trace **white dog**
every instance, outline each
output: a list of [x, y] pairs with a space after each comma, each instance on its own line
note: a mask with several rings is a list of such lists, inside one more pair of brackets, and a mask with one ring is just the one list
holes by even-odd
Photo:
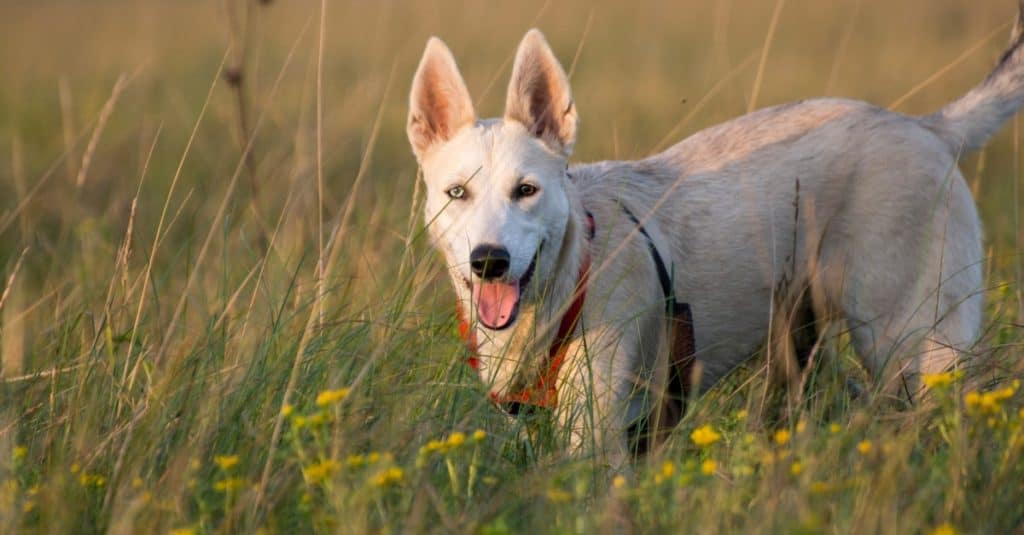
[[[566, 75], [539, 30], [528, 32], [517, 50], [503, 118], [479, 120], [450, 50], [438, 38], [430, 38], [412, 84], [407, 133], [427, 185], [426, 218], [432, 241], [447, 259], [474, 364], [494, 400], [514, 415], [527, 406], [551, 406], [578, 448], [592, 448], [614, 465], [622, 462], [646, 420], [661, 418], [668, 383], [694, 382], [706, 389], [763, 345], [779, 294], [816, 318], [845, 320], [855, 349], [866, 367], [889, 392], [917, 392], [920, 375], [956, 366], [979, 337], [983, 306], [982, 231], [971, 194], [956, 164], [961, 153], [979, 148], [1024, 102], [1024, 53], [1019, 19], [1009, 48], [986, 81], [932, 115], [914, 118], [848, 99], [818, 99], [764, 109], [701, 132], [648, 159], [567, 165], [577, 134], [577, 114]], [[683, 300], [691, 306], [698, 367], [690, 364], [687, 311]]]

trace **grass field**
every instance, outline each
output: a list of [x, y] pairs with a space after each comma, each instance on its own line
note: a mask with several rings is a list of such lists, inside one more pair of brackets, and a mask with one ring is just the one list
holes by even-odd
[[1016, 122], [962, 166], [982, 211], [990, 262], [986, 346], [992, 354], [969, 387], [960, 378], [934, 385], [935, 405], [899, 410], [870, 395], [851, 400], [846, 379], [867, 382], [842, 338], [831, 344], [797, 405], [788, 405], [756, 358], [696, 403], [664, 451], [638, 463], [633, 474], [609, 481], [605, 470], [584, 458], [567, 458], [557, 437], [528, 441], [490, 403], [463, 360], [443, 264], [424, 240], [416, 166], [405, 137], [406, 92], [427, 36], [440, 35], [452, 46], [482, 115], [500, 115], [514, 47], [531, 25], [543, 29], [571, 76], [582, 127], [574, 160], [641, 157], [699, 130], [757, 107], [821, 95], [854, 97], [909, 113], [928, 113], [970, 88], [988, 72], [1006, 40], [1015, 2], [950, 0], [587, 2], [514, 3], [245, 1], [13, 1], [0, 6], [0, 421], [0, 524], [5, 532], [223, 533], [232, 532], [673, 532], [1004, 533], [1024, 531], [1024, 418], [1021, 362], [1020, 147]]

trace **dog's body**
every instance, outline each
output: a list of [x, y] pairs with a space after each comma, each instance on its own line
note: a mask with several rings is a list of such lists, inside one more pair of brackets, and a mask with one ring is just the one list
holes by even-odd
[[993, 73], [971, 92], [929, 117], [908, 117], [852, 100], [818, 99], [761, 110], [696, 134], [662, 153], [643, 160], [566, 166], [576, 134], [576, 113], [565, 74], [538, 31], [529, 32], [518, 50], [503, 119], [478, 120], [449, 50], [436, 38], [429, 42], [412, 89], [409, 136], [427, 183], [426, 217], [434, 243], [446, 256], [461, 309], [467, 312], [482, 377], [499, 403], [532, 386], [548, 370], [549, 347], [583, 279], [586, 293], [578, 321], [573, 322], [557, 384], [559, 419], [571, 430], [576, 447], [593, 445], [614, 464], [625, 458], [627, 429], [659, 408], [669, 371], [670, 330], [656, 266], [659, 255], [671, 271], [674, 297], [691, 304], [702, 388], [709, 386], [757, 350], [766, 339], [780, 293], [805, 304], [818, 319], [845, 319], [857, 354], [889, 391], [917, 392], [919, 375], [954, 367], [979, 339], [983, 305], [981, 229], [972, 196], [956, 164], [960, 153], [980, 147], [1024, 101], [1024, 58], [1018, 21], [1010, 47]]

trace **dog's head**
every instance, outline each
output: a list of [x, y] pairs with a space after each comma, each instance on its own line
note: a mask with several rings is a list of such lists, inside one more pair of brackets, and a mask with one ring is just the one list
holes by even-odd
[[530, 30], [517, 50], [503, 118], [479, 120], [450, 50], [437, 38], [430, 39], [413, 80], [407, 129], [409, 140], [422, 170], [426, 186], [425, 215], [433, 243], [445, 254], [461, 299], [469, 302], [475, 317], [484, 328], [499, 332], [514, 325], [521, 307], [535, 300], [553, 277], [571, 213], [566, 189], [568, 160], [575, 140], [577, 117], [566, 75], [540, 31]]

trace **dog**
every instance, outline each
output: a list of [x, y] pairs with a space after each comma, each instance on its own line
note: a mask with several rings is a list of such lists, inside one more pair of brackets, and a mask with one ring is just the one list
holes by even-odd
[[699, 132], [660, 153], [641, 160], [569, 165], [579, 121], [567, 76], [540, 31], [530, 29], [517, 49], [502, 118], [479, 119], [450, 49], [436, 37], [429, 40], [413, 79], [406, 132], [426, 185], [425, 216], [431, 241], [447, 260], [472, 364], [496, 403], [513, 416], [540, 406], [552, 409], [576, 452], [590, 451], [612, 465], [621, 465], [653, 429], [670, 429], [677, 416], [666, 415], [673, 383], [705, 390], [757, 351], [769, 336], [780, 292], [810, 315], [817, 327], [826, 320], [845, 321], [856, 354], [883, 391], [918, 396], [922, 375], [964, 366], [980, 336], [983, 307], [982, 231], [973, 198], [956, 162], [963, 153], [979, 149], [1024, 102], [1024, 11], [1019, 11], [1009, 47], [989, 76], [968, 93], [929, 116], [907, 116], [854, 100], [820, 98], [763, 109]]

